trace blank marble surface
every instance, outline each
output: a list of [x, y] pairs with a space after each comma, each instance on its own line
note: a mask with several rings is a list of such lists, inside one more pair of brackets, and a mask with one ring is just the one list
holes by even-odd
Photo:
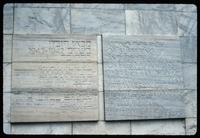
[[27, 124], [12, 124], [12, 134], [71, 134], [71, 123], [39, 123], [41, 124], [35, 123], [31, 123]]
[[197, 117], [197, 90], [185, 90], [186, 94], [185, 99], [184, 97], [185, 107], [186, 117]]
[[3, 62], [11, 62], [11, 58], [12, 48], [12, 35], [3, 35]]
[[10, 122], [10, 109], [11, 99], [10, 98], [11, 94], [9, 93], [3, 93], [3, 122], [8, 122], [6, 123]]
[[119, 122], [109, 122], [100, 121], [96, 122], [91, 122], [83, 123], [81, 122], [73, 123], [73, 134], [77, 135], [78, 134], [84, 134], [102, 135], [129, 135], [130, 133], [130, 123], [129, 121], [125, 122], [117, 121]]
[[87, 4], [83, 4], [77, 3], [79, 4], [71, 4], [71, 8], [78, 8], [93, 9], [124, 9], [124, 4], [107, 4], [109, 3], [105, 4], [97, 4], [93, 3]]
[[103, 92], [99, 92], [99, 120], [104, 120], [104, 93]]
[[69, 7], [69, 3], [64, 3], [60, 4], [56, 3], [15, 3], [15, 7], [18, 7], [16, 8], [21, 7], [26, 7], [35, 8], [33, 7], [38, 8], [47, 8], [45, 7], [52, 8], [57, 7], [62, 8], [60, 7], [68, 8]]
[[186, 118], [185, 122], [186, 124], [186, 135], [195, 135], [197, 132], [197, 118]]
[[3, 92], [11, 92], [11, 63], [4, 63], [3, 66]]
[[185, 63], [183, 64], [184, 80], [184, 88], [187, 89], [197, 89], [197, 64], [189, 63]]
[[3, 132], [6, 134], [11, 134], [11, 124], [9, 123], [5, 123], [4, 121], [3, 126]]
[[4, 5], [3, 10], [3, 33], [6, 34], [12, 34], [13, 32], [13, 4], [8, 3]]
[[178, 31], [178, 35], [181, 36], [197, 36], [197, 12], [177, 12], [176, 15], [177, 13], [177, 17]]
[[190, 62], [195, 63], [197, 62], [197, 37], [191, 36], [187, 36], [183, 37], [180, 37], [180, 43], [182, 51], [182, 62], [186, 62], [186, 63]]
[[137, 121], [131, 121], [131, 134], [134, 135], [185, 135], [185, 124], [183, 118], [182, 120], [178, 120], [178, 119], [176, 120], [155, 120]]
[[193, 4], [175, 4], [176, 8], [176, 11], [191, 12], [197, 12], [197, 6]]
[[129, 35], [176, 35], [177, 33], [177, 27], [176, 14], [171, 12], [153, 11], [135, 11], [127, 10], [125, 11], [126, 15], [126, 34]]
[[93, 34], [101, 34], [99, 33], [108, 34], [125, 34], [125, 19], [124, 11], [122, 10], [112, 10], [94, 9], [72, 9], [71, 12], [71, 23], [72, 33]]
[[15, 8], [14, 27], [14, 33], [17, 34], [57, 34], [70, 33], [70, 19], [69, 15], [70, 13], [69, 8]]
[[165, 11], [169, 11], [173, 10], [172, 11], [176, 9], [176, 8], [175, 4], [126, 4], [126, 9], [129, 10], [152, 10]]

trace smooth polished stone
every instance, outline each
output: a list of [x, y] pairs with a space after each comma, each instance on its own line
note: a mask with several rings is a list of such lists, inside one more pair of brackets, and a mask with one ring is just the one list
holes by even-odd
[[197, 36], [197, 14], [195, 11], [194, 13], [190, 12], [177, 12], [176, 15], [177, 13], [177, 17], [178, 31], [178, 35], [181, 36]]
[[87, 4], [83, 4], [77, 3], [79, 4], [71, 4], [71, 8], [78, 8], [93, 9], [124, 9], [124, 4], [97, 4], [93, 3]]
[[6, 34], [12, 34], [13, 32], [13, 4], [9, 3], [8, 3], [4, 5], [3, 10], [3, 33]]
[[15, 8], [14, 26], [14, 33], [17, 34], [59, 34], [70, 33], [70, 13], [69, 8]]
[[89, 135], [87, 134], [94, 135], [130, 135], [130, 122], [120, 122], [122, 121], [114, 122], [109, 122], [100, 121], [96, 122], [86, 122], [88, 123], [81, 122], [73, 123], [73, 134], [78, 135], [84, 134], [85, 135]]
[[11, 124], [9, 123], [3, 122], [3, 133], [8, 135], [11, 134]]
[[98, 63], [98, 81], [99, 79], [98, 83], [98, 87], [99, 89], [98, 90], [102, 92], [103, 90], [103, 74], [102, 63]]
[[4, 63], [3, 66], [3, 92], [11, 92], [11, 63]]
[[180, 118], [184, 118], [186, 117], [185, 112], [185, 106], [184, 99], [185, 93], [181, 90], [149, 90], [143, 91], [145, 90], [129, 91], [121, 91], [117, 90], [119, 91], [105, 91], [105, 119], [106, 121], [119, 120], [140, 120], [157, 119], [161, 119]]
[[71, 12], [71, 23], [72, 33], [74, 33], [79, 34], [77, 33], [86, 34], [125, 34], [125, 19], [124, 21], [125, 15], [123, 10], [113, 10], [95, 9], [72, 9]]
[[13, 38], [13, 62], [22, 62], [26, 61], [33, 62], [83, 62], [97, 62], [98, 53], [97, 52], [98, 47], [97, 44], [97, 36], [93, 35], [69, 35], [65, 34], [67, 35], [14, 35]]
[[3, 35], [3, 62], [11, 62], [11, 58], [12, 54], [11, 56], [12, 52], [12, 35]]
[[184, 88], [187, 89], [197, 89], [197, 64], [189, 63], [185, 63], [183, 64], [184, 80]]
[[127, 10], [125, 11], [126, 15], [126, 34], [129, 35], [177, 35], [177, 31], [178, 33], [177, 27], [176, 14], [171, 12], [152, 11], [139, 11]]
[[76, 91], [70, 92], [66, 90], [65, 92], [60, 92], [58, 91], [49, 93], [47, 92], [27, 92], [25, 91], [12, 93], [11, 98], [12, 103], [11, 104], [11, 122], [13, 123], [26, 122], [53, 122], [74, 121], [94, 121], [98, 120], [99, 116], [99, 106], [98, 108], [99, 103], [98, 92], [78, 92]]
[[131, 121], [131, 129], [132, 135], [185, 135], [185, 124], [183, 118], [182, 120], [178, 120], [178, 119], [176, 120], [155, 120], [135, 121]]
[[15, 7], [20, 8], [18, 7], [23, 8], [28, 8], [26, 7], [35, 8], [33, 7], [38, 8], [52, 8], [56, 7], [61, 8], [61, 7], [68, 8], [69, 6], [69, 4], [63, 4], [65, 3], [60, 4], [56, 3], [15, 3]]
[[63, 134], [71, 134], [71, 123], [36, 123], [32, 124], [34, 123], [30, 123], [28, 124], [12, 124], [12, 134], [52, 134], [56, 135]]
[[195, 135], [197, 132], [197, 118], [187, 118], [185, 119], [186, 127], [186, 135]]
[[197, 6], [193, 4], [175, 4], [176, 8], [176, 11], [189, 12], [197, 12]]
[[103, 62], [102, 59], [103, 61], [102, 56], [102, 44], [103, 46], [102, 41], [102, 37], [103, 36], [99, 35], [97, 37], [97, 42], [98, 50], [97, 49], [98, 56], [98, 63], [102, 63]]
[[10, 108], [11, 98], [10, 100], [11, 96], [10, 98], [11, 94], [12, 93], [3, 93], [3, 122], [8, 122], [6, 123], [10, 122]]
[[124, 9], [131, 10], [150, 10], [165, 11], [174, 11], [176, 8], [175, 4], [126, 4], [126, 8]]
[[197, 37], [190, 36], [186, 36], [184, 37], [180, 37], [180, 43], [182, 51], [182, 60], [185, 64], [185, 62], [187, 63], [191, 62], [192, 63], [196, 63], [197, 61]]
[[185, 90], [186, 95], [184, 99], [185, 105], [186, 118], [187, 117], [197, 117], [197, 90]]
[[104, 92], [99, 92], [99, 120], [104, 120], [102, 121], [106, 120], [104, 118]]

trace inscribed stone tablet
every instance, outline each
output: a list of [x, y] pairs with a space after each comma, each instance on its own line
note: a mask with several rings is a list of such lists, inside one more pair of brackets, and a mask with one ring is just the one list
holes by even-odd
[[60, 62], [97, 62], [97, 36], [87, 36], [75, 35], [77, 36], [71, 35], [40, 35], [14, 35], [13, 40], [13, 61], [15, 62], [30, 61], [35, 61], [39, 62], [41, 61], [45, 62], [49, 61]]

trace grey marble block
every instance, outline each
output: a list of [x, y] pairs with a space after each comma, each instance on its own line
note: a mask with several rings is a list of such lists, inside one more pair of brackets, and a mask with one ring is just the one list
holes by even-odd
[[183, 64], [184, 80], [184, 88], [187, 89], [197, 89], [197, 64], [192, 64], [187, 63]]
[[93, 9], [124, 9], [124, 4], [99, 4], [92, 3], [88, 4], [71, 4], [71, 8], [78, 8]]
[[191, 36], [186, 36], [184, 37], [180, 37], [180, 43], [182, 51], [182, 61], [187, 63], [189, 62], [196, 63], [197, 61], [197, 37]]
[[193, 4], [175, 4], [176, 8], [176, 11], [189, 12], [197, 12], [197, 6]]
[[11, 134], [11, 124], [9, 123], [5, 123], [4, 121], [3, 126], [3, 133], [7, 134], [7, 135]]
[[11, 58], [12, 54], [11, 56], [12, 52], [12, 35], [3, 35], [3, 62], [11, 62]]
[[15, 3], [15, 5], [14, 6], [18, 8], [20, 7], [21, 8], [28, 8], [26, 7], [33, 8], [53, 8], [55, 7], [62, 8], [60, 7], [67, 8], [69, 7], [69, 4], [65, 3], [60, 4], [56, 3]]
[[99, 122], [89, 122], [85, 123], [81, 122], [73, 123], [73, 134], [76, 135], [82, 135], [80, 134], [86, 135], [90, 134], [91, 135], [129, 135], [130, 133], [130, 123], [129, 121], [125, 121], [111, 122], [97, 121]]
[[197, 90], [185, 90], [186, 95], [184, 99], [185, 103], [185, 105], [186, 117], [190, 118], [193, 117], [197, 117]]
[[185, 135], [185, 124], [183, 119], [178, 119], [176, 120], [150, 120], [140, 121], [142, 120], [136, 121], [131, 121], [131, 129], [132, 135]]
[[187, 118], [185, 119], [186, 127], [186, 135], [195, 135], [197, 132], [197, 118]]
[[37, 134], [35, 135], [42, 134], [51, 134], [58, 135], [63, 134], [61, 135], [66, 134], [71, 134], [72, 130], [71, 131], [72, 126], [71, 128], [71, 123], [30, 123], [28, 124], [12, 124], [12, 134]]
[[3, 66], [3, 90], [4, 94], [6, 92], [11, 92], [11, 63], [4, 63]]
[[12, 34], [13, 32], [13, 4], [8, 3], [4, 5], [3, 10], [3, 33], [6, 34]]
[[70, 13], [69, 8], [15, 8], [14, 27], [14, 33], [17, 34], [57, 34], [70, 33]]
[[174, 11], [176, 8], [175, 4], [126, 4], [126, 8], [124, 9], [131, 10], [150, 10], [165, 11]]
[[103, 61], [104, 63], [111, 62], [115, 62], [120, 63], [118, 62], [126, 63], [124, 62], [133, 63], [139, 61], [143, 62], [147, 61], [152, 63], [155, 62], [162, 61], [163, 63], [168, 61], [173, 62], [181, 62], [181, 53], [179, 39], [176, 37], [159, 37], [131, 36], [127, 36], [123, 35], [125, 36], [103, 36]]
[[197, 12], [177, 12], [176, 15], [177, 13], [177, 17], [178, 31], [178, 35], [181, 36], [197, 36]]
[[123, 10], [112, 10], [94, 9], [72, 9], [71, 12], [71, 23], [72, 33], [93, 34], [125, 34], [125, 15]]
[[139, 11], [127, 10], [125, 11], [126, 15], [126, 34], [129, 35], [177, 35], [177, 23], [176, 14], [171, 12], [153, 11]]
[[164, 90], [150, 91], [152, 90], [145, 91], [139, 90], [137, 91], [105, 91], [105, 119], [106, 121], [117, 120], [136, 120], [155, 119], [159, 119], [180, 118], [184, 118], [186, 117], [185, 113], [185, 109], [184, 98], [185, 94], [183, 91], [179, 90]]
[[9, 123], [10, 121], [10, 109], [11, 97], [11, 93], [3, 93], [3, 122]]

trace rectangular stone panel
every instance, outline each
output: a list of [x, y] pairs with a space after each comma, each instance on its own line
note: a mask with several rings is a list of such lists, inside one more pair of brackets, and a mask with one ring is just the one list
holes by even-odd
[[98, 87], [97, 68], [97, 64], [95, 63], [13, 63], [12, 68], [12, 91], [20, 91], [22, 90], [34, 92], [32, 91], [46, 91], [46, 89], [57, 89], [55, 88], [71, 91], [77, 90], [98, 91]]
[[142, 90], [138, 91], [105, 91], [105, 119], [106, 121], [117, 120], [135, 120], [154, 119], [181, 118], [185, 118], [185, 110], [184, 97], [185, 95], [183, 91], [179, 90], [162, 90], [152, 91], [150, 90], [146, 91]]
[[54, 35], [14, 35], [13, 40], [13, 62], [31, 61], [38, 62], [54, 62], [97, 62], [97, 36], [85, 35]]
[[13, 4], [11, 3], [6, 3], [3, 8], [3, 33], [6, 34], [12, 34], [13, 32]]
[[98, 120], [98, 92], [91, 92], [87, 91], [83, 92], [67, 92], [67, 89], [66, 92], [60, 92], [59, 95], [57, 91], [53, 92], [55, 93], [41, 92], [36, 93], [34, 92], [28, 92], [24, 91], [20, 92], [12, 93], [11, 97], [12, 101], [11, 106], [11, 122], [15, 123], [18, 122], [49, 122], [70, 121], [85, 121]]

